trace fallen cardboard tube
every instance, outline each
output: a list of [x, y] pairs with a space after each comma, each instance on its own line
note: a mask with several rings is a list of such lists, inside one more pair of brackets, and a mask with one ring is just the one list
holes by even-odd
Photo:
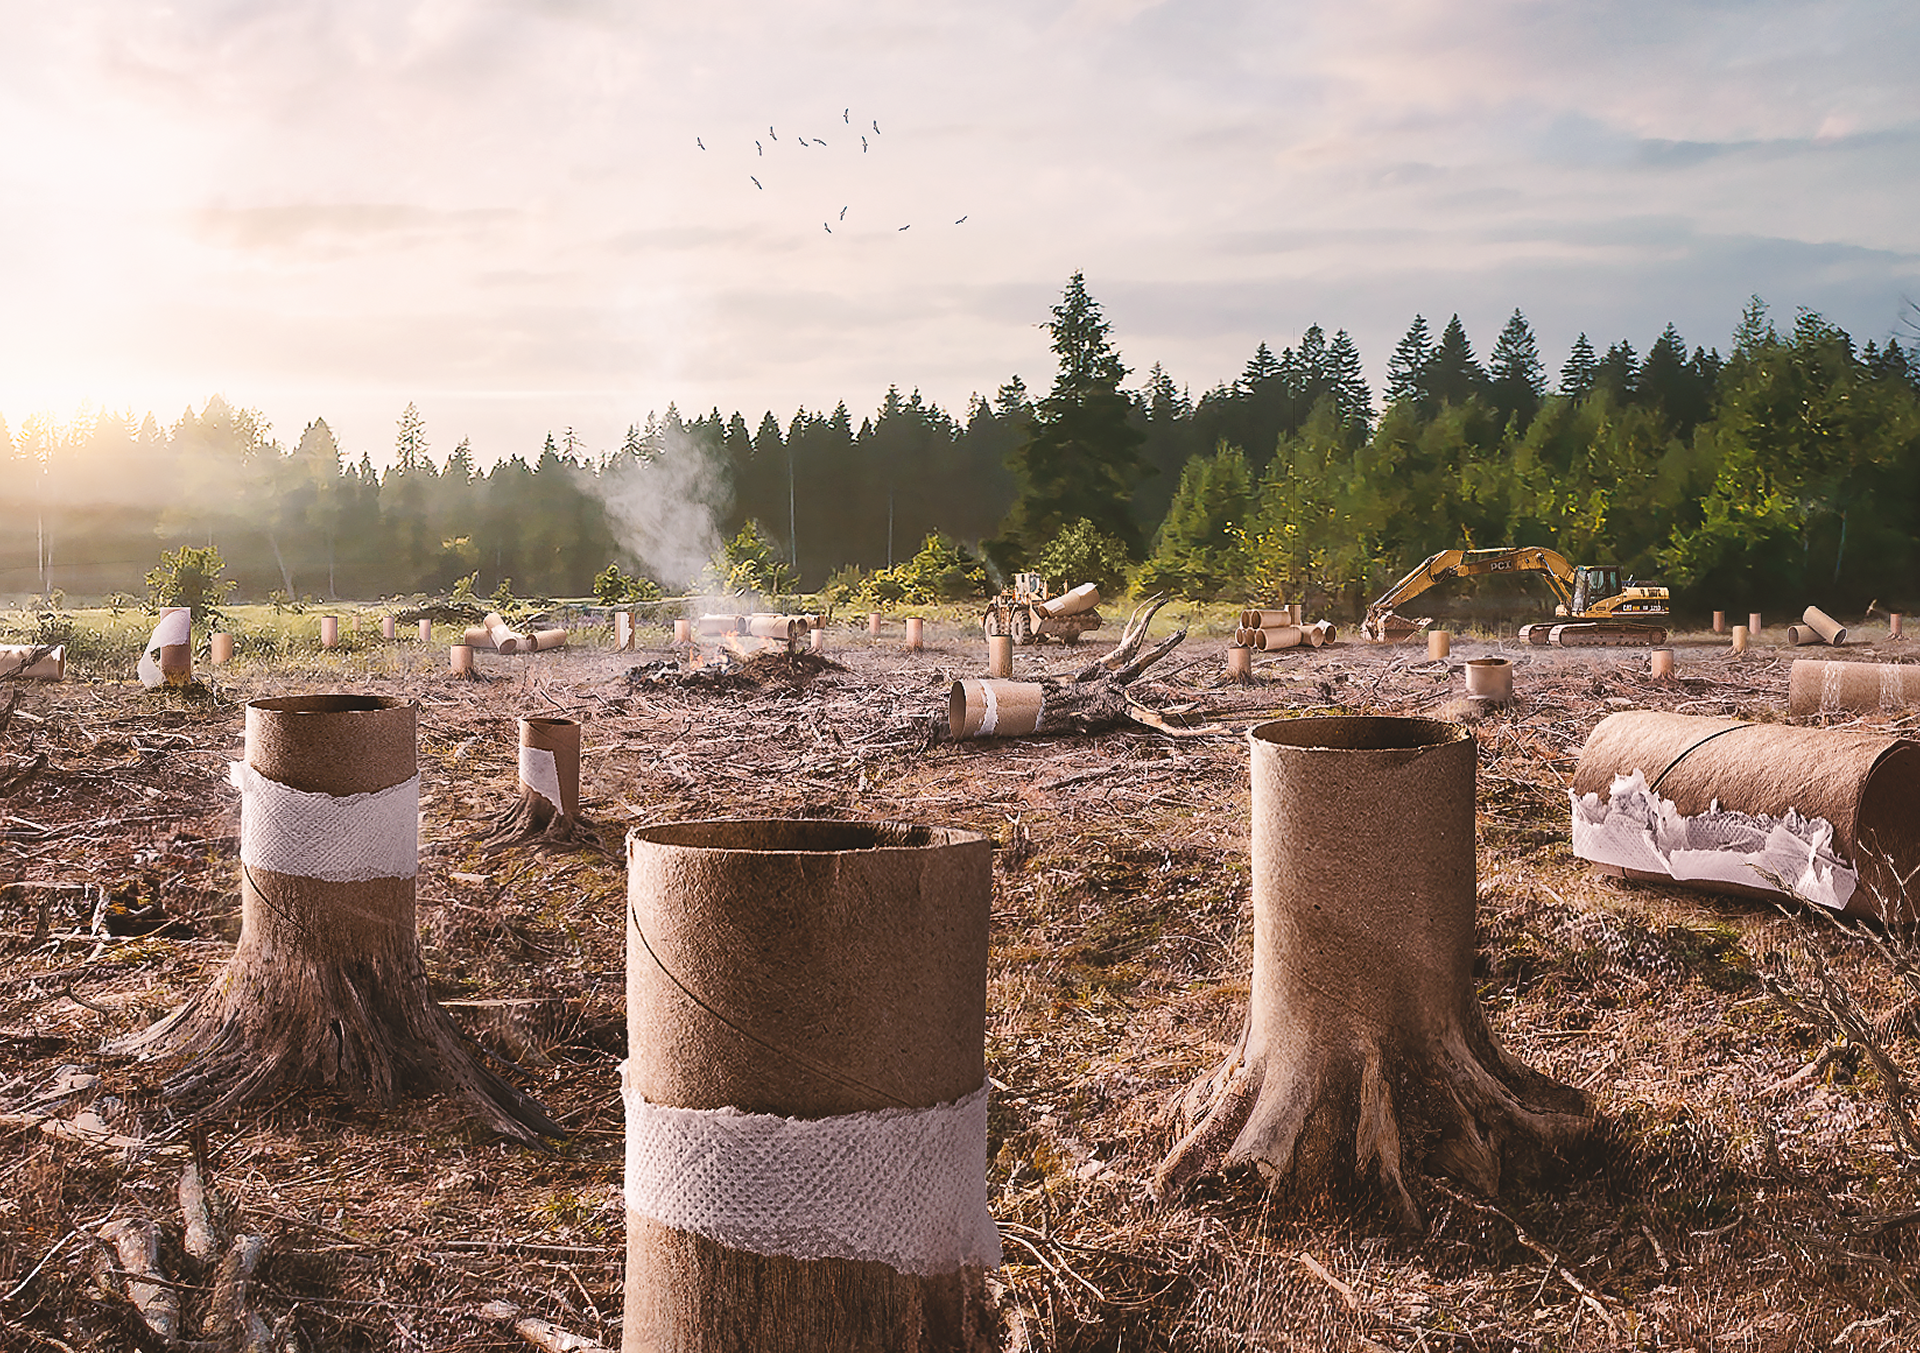
[[1026, 735], [1038, 730], [1045, 708], [1045, 686], [1039, 683], [991, 679], [965, 679], [952, 684], [949, 702], [949, 728], [955, 740]]
[[1668, 648], [1657, 648], [1650, 651], [1649, 662], [1649, 677], [1655, 680], [1667, 680], [1673, 678], [1675, 654], [1673, 650]]
[[467, 646], [477, 648], [492, 648], [492, 634], [487, 628], [470, 626], [464, 629], [462, 642]]
[[396, 622], [394, 616], [384, 614], [381, 618], [381, 630], [383, 639], [392, 640], [396, 639]]
[[1427, 651], [1430, 660], [1445, 659], [1450, 655], [1450, 646], [1451, 632], [1444, 630], [1429, 630], [1427, 636]]
[[1242, 611], [1239, 621], [1239, 629], [1247, 629], [1278, 628], [1293, 624], [1290, 608], [1284, 607], [1277, 609], [1247, 609]]
[[919, 652], [924, 646], [924, 621], [922, 617], [914, 616], [906, 619], [906, 647], [908, 651]]
[[1298, 626], [1287, 625], [1258, 629], [1243, 632], [1247, 646], [1262, 651], [1276, 651], [1300, 646], [1306, 639], [1305, 632]]
[[1731, 648], [1734, 653], [1742, 653], [1746, 651], [1749, 645], [1750, 629], [1745, 625], [1733, 625], [1730, 630]]
[[773, 638], [784, 640], [790, 643], [803, 635], [809, 627], [803, 618], [787, 615], [765, 614], [749, 616], [744, 633], [750, 637]]
[[1779, 890], [1752, 868], [1757, 864], [1783, 876], [1805, 897], [1853, 915], [1879, 916], [1881, 899], [1900, 899], [1899, 879], [1920, 867], [1920, 822], [1911, 809], [1920, 799], [1920, 744], [1897, 736], [1844, 729], [1821, 729], [1645, 711], [1612, 714], [1597, 725], [1582, 751], [1572, 786], [1575, 854], [1616, 875], [1751, 895], [1778, 895]]
[[513, 654], [529, 644], [526, 636], [512, 629], [497, 612], [490, 612], [484, 619], [483, 624], [495, 650], [503, 654]]
[[1250, 679], [1252, 670], [1251, 657], [1253, 650], [1250, 646], [1236, 643], [1227, 647], [1225, 665], [1227, 677], [1234, 679]]
[[524, 1142], [560, 1132], [537, 1105], [477, 1063], [465, 1038], [429, 993], [416, 916], [419, 819], [416, 702], [355, 694], [317, 694], [252, 701], [246, 706], [245, 757], [230, 773], [240, 791], [241, 931], [227, 967], [184, 1006], [134, 1040], [186, 1058], [167, 1088], [226, 1094], [211, 1113], [298, 1090], [333, 1092], [353, 1102], [390, 1105], [403, 1094], [446, 1092], [467, 1098], [491, 1127]]
[[1713, 611], [1712, 616], [1712, 632], [1716, 634], [1725, 634], [1728, 628], [1725, 611]]
[[235, 640], [233, 634], [226, 632], [216, 632], [210, 636], [210, 660], [212, 665], [220, 667], [233, 659], [235, 649]]
[[1803, 613], [1803, 622], [1818, 633], [1822, 641], [1835, 646], [1845, 645], [1847, 638], [1848, 630], [1817, 606], [1809, 605]]
[[536, 632], [523, 641], [530, 651], [545, 651], [565, 647], [569, 637], [569, 631], [563, 628], [555, 628]]
[[0, 645], [0, 678], [11, 678], [50, 681], [63, 681], [66, 650], [65, 645], [57, 645], [47, 648], [30, 645]]
[[1040, 608], [1050, 618], [1062, 618], [1090, 611], [1098, 605], [1101, 598], [1097, 585], [1086, 583], [1075, 587], [1059, 596], [1041, 603]]
[[430, 618], [421, 618], [418, 622], [417, 634], [419, 643], [430, 643], [432, 639], [432, 629], [433, 623]]
[[330, 615], [320, 617], [319, 626], [319, 635], [320, 643], [323, 648], [332, 648], [338, 645], [338, 617]]
[[1012, 674], [1012, 640], [1010, 636], [996, 635], [987, 637], [987, 677], [995, 679], [1010, 679]]
[[699, 636], [716, 637], [728, 634], [745, 634], [750, 620], [746, 616], [706, 614], [695, 620], [694, 629]]
[[1513, 663], [1504, 657], [1483, 657], [1467, 660], [1464, 665], [1466, 692], [1468, 698], [1494, 704], [1505, 704], [1511, 701], [1513, 693]]
[[983, 1273], [999, 1264], [999, 1239], [987, 1208], [984, 1039], [992, 844], [974, 832], [866, 822], [754, 820], [680, 823], [636, 829], [628, 838], [626, 1135], [626, 1273], [621, 1347], [778, 1353], [908, 1348], [938, 1353], [983, 1349], [992, 1322]]
[[1807, 625], [1788, 625], [1786, 632], [1787, 639], [1790, 646], [1807, 646], [1826, 643], [1825, 639], [1814, 627]]
[[450, 646], [449, 652], [450, 670], [455, 676], [471, 676], [474, 672], [474, 647], [470, 644], [458, 644]]
[[185, 607], [168, 607], [161, 610], [158, 621], [137, 665], [138, 677], [147, 688], [152, 689], [165, 685], [184, 686], [192, 680], [191, 629], [191, 610]]
[[1789, 714], [1795, 717], [1842, 712], [1849, 713], [1905, 711], [1920, 705], [1920, 666], [1904, 664], [1796, 659], [1791, 665], [1789, 681]]
[[1333, 643], [1337, 640], [1338, 632], [1335, 626], [1330, 622], [1324, 619], [1306, 627], [1310, 633], [1319, 636], [1311, 642], [1317, 647]]

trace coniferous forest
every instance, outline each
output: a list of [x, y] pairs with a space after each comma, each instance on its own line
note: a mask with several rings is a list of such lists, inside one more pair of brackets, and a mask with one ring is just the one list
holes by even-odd
[[286, 444], [251, 411], [215, 397], [171, 423], [114, 412], [64, 425], [38, 415], [0, 433], [0, 594], [96, 596], [134, 590], [163, 549], [216, 544], [241, 598], [367, 597], [507, 585], [522, 595], [584, 595], [611, 562], [677, 591], [693, 578], [662, 576], [642, 529], [610, 505], [647, 466], [683, 469], [677, 480], [718, 486], [684, 508], [726, 538], [751, 525], [806, 588], [903, 563], [936, 534], [951, 557], [976, 556], [999, 572], [1058, 559], [1064, 537], [1086, 544], [1141, 586], [1191, 597], [1305, 597], [1348, 615], [1418, 560], [1441, 548], [1539, 544], [1671, 585], [1680, 611], [1751, 604], [1903, 607], [1913, 598], [1920, 499], [1920, 357], [1896, 339], [1862, 345], [1811, 311], [1779, 325], [1756, 298], [1721, 353], [1667, 328], [1638, 350], [1631, 337], [1581, 335], [1555, 369], [1516, 309], [1482, 360], [1459, 318], [1416, 317], [1392, 353], [1377, 397], [1349, 334], [1314, 326], [1278, 353], [1261, 343], [1236, 378], [1195, 396], [1159, 366], [1131, 369], [1100, 306], [1075, 274], [1048, 324], [1059, 367], [1050, 391], [1029, 390], [1017, 376], [957, 413], [892, 388], [874, 412], [818, 411], [647, 415], [610, 451], [583, 447], [568, 431], [483, 469], [466, 440], [439, 454], [412, 405], [401, 415], [393, 448], [341, 448], [322, 417]]

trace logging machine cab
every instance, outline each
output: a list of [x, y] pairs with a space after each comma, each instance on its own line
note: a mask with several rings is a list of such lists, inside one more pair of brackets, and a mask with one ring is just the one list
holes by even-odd
[[1623, 590], [1619, 567], [1610, 566], [1582, 566], [1575, 568], [1572, 589], [1572, 599], [1569, 612], [1576, 615], [1586, 614], [1595, 603], [1620, 594]]

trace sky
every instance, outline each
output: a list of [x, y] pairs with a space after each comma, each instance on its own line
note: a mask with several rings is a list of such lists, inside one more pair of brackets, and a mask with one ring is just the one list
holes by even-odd
[[166, 424], [214, 394], [261, 413], [286, 445], [324, 416], [350, 459], [390, 460], [402, 409], [416, 403], [437, 458], [465, 437], [483, 465], [573, 431], [587, 452], [611, 449], [652, 411], [851, 409], [857, 423], [896, 384], [959, 412], [1015, 374], [1044, 391], [1055, 370], [1044, 325], [1070, 273], [1082, 271], [1138, 384], [1155, 361], [1195, 394], [1238, 375], [1258, 342], [1285, 347], [1312, 323], [1353, 333], [1375, 385], [1412, 317], [1460, 314], [1482, 358], [1515, 308], [1527, 314], [1555, 371], [1577, 332], [1646, 349], [1669, 321], [1692, 343], [1723, 348], [1750, 294], [1785, 321], [1809, 306], [1865, 341], [1909, 331], [1920, 289], [1920, 5], [1892, 2], [1453, 0], [1018, 0], [654, 4], [591, 0], [61, 0], [0, 0], [0, 417], [151, 409]]

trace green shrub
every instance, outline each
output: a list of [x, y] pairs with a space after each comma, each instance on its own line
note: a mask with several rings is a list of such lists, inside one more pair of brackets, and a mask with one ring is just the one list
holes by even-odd
[[1117, 598], [1126, 592], [1132, 565], [1126, 546], [1119, 538], [1099, 531], [1089, 519], [1081, 518], [1065, 527], [1035, 555], [1031, 563], [1032, 569], [1064, 590], [1088, 582], [1095, 583], [1104, 597]]
[[144, 577], [152, 604], [157, 607], [188, 607], [196, 621], [216, 617], [235, 585], [233, 580], [223, 578], [224, 563], [216, 547], [184, 547], [163, 553], [158, 566]]

